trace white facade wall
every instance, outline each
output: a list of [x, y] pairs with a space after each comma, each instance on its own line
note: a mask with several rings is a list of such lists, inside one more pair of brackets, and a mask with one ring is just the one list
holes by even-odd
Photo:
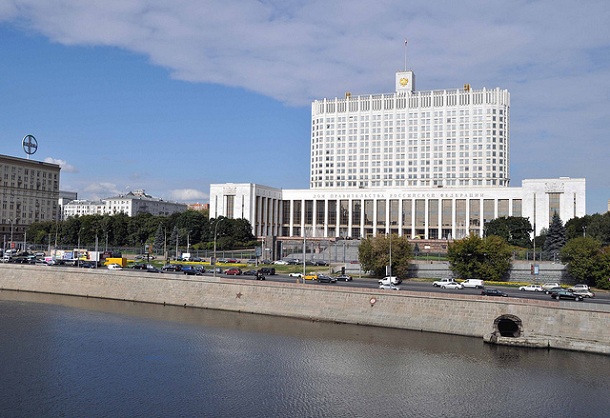
[[[306, 189], [302, 190], [282, 190], [251, 184], [220, 184], [211, 186], [211, 195], [210, 217], [226, 216], [232, 218], [245, 218], [253, 225], [253, 233], [258, 236], [315, 237], [348, 237], [357, 238], [380, 234], [395, 233], [413, 238], [432, 239], [462, 238], [471, 233], [482, 236], [486, 222], [504, 216], [521, 216], [529, 219], [537, 234], [549, 225], [555, 209], [563, 221], [586, 215], [585, 198], [585, 179], [558, 178], [546, 179], [524, 180], [522, 187], [488, 187], [409, 189], [404, 188], [355, 190], [347, 189], [323, 190]], [[340, 217], [341, 202], [347, 202], [347, 221], [343, 222]], [[239, 204], [234, 202], [249, 202], [248, 211], [236, 213]], [[227, 211], [226, 203], [232, 199], [234, 212]], [[275, 202], [280, 209], [275, 211]], [[367, 204], [371, 211], [367, 214]]]

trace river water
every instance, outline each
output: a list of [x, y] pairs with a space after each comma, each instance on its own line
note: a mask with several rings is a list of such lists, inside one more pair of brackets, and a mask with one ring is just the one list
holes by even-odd
[[610, 417], [610, 357], [594, 354], [491, 346], [483, 343], [483, 339], [234, 313], [117, 301], [0, 291], [0, 416], [9, 417]]

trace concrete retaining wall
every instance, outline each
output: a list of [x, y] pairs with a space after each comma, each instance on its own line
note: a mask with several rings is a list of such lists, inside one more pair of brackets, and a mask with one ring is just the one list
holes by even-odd
[[458, 294], [447, 295], [432, 293], [353, 288], [339, 285], [319, 285], [291, 283], [260, 282], [248, 280], [103, 270], [12, 265], [0, 265], [0, 289], [62, 294], [254, 313], [328, 321], [417, 330], [480, 337], [491, 335], [495, 330], [494, 321], [503, 315], [511, 315], [521, 320], [521, 335], [519, 340], [532, 345], [610, 354], [610, 310], [585, 303], [547, 301], [507, 298], [488, 299], [482, 296]]

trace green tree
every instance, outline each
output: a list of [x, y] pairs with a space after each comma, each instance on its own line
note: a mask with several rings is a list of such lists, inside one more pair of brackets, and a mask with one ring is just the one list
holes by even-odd
[[165, 247], [165, 233], [162, 222], [159, 222], [157, 229], [155, 233], [153, 248], [156, 254], [160, 254], [164, 251]]
[[453, 272], [463, 279], [482, 279], [496, 281], [500, 280], [506, 276], [510, 269], [512, 253], [509, 245], [504, 239], [496, 235], [482, 238], [472, 235], [461, 240], [455, 241], [449, 244], [447, 256], [450, 262], [450, 267]]
[[391, 269], [392, 275], [404, 278], [408, 277], [408, 272], [409, 264], [413, 256], [412, 248], [406, 237], [392, 234], [391, 236], [380, 235], [362, 240], [358, 249], [359, 253], [359, 260], [364, 271], [369, 271], [378, 277], [386, 275], [386, 266], [390, 266], [390, 247], [391, 249]]
[[533, 229], [528, 218], [508, 216], [494, 219], [485, 225], [485, 236], [496, 235], [506, 240], [509, 245], [525, 248], [530, 248], [532, 244], [530, 236]]
[[558, 214], [554, 212], [547, 234], [543, 247], [543, 250], [549, 257], [557, 255], [566, 243], [566, 237], [565, 228]]
[[601, 247], [601, 243], [596, 239], [589, 237], [578, 237], [567, 242], [560, 251], [560, 259], [562, 263], [567, 265], [567, 270], [570, 275], [579, 281], [592, 285], [595, 285], [595, 274], [598, 270], [597, 261], [597, 257]]

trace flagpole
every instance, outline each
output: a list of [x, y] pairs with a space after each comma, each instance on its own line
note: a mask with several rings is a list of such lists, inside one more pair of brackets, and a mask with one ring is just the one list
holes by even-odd
[[407, 71], [407, 39], [405, 39], [404, 44], [404, 71]]

